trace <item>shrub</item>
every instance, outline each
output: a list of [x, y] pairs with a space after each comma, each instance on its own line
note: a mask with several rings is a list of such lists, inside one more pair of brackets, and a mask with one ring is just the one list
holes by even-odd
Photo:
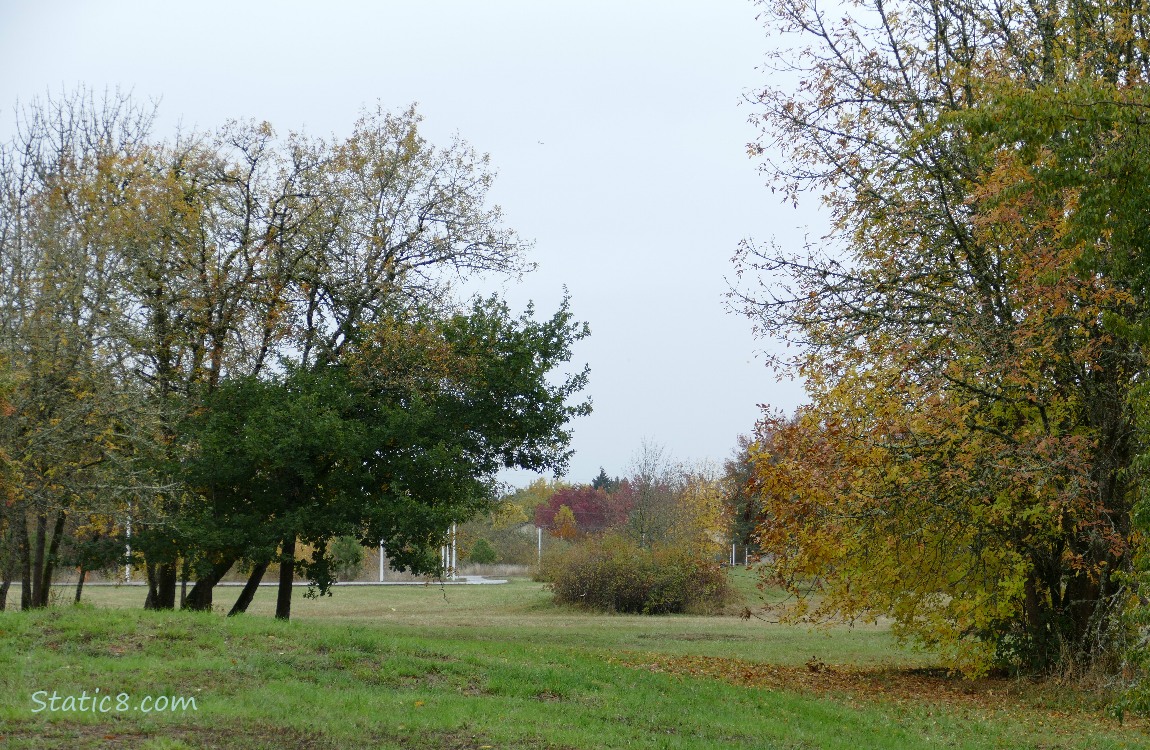
[[332, 570], [341, 581], [355, 580], [362, 570], [364, 559], [364, 551], [358, 540], [350, 536], [340, 536], [331, 542], [328, 553]]
[[478, 564], [491, 564], [496, 562], [498, 558], [496, 551], [486, 539], [481, 537], [475, 542], [470, 551], [469, 558], [471, 562]]
[[731, 593], [724, 574], [719, 565], [679, 547], [662, 545], [649, 549], [642, 549], [630, 539], [612, 534], [573, 546], [563, 554], [551, 559], [545, 573], [557, 601], [606, 611], [649, 614], [689, 612], [704, 613], [718, 610], [730, 599]]

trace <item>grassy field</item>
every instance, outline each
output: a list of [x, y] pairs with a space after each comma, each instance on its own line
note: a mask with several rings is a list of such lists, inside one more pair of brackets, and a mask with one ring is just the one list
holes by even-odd
[[[273, 590], [262, 590], [247, 617], [227, 619], [217, 614], [144, 613], [141, 588], [92, 588], [85, 591], [87, 605], [0, 616], [0, 746], [16, 748], [138, 747], [143, 748], [722, 748], [1150, 748], [1150, 735], [1143, 724], [1119, 725], [1106, 717], [1102, 696], [1018, 680], [961, 681], [933, 672], [931, 655], [900, 650], [884, 627], [838, 628], [820, 633], [734, 617], [650, 617], [594, 615], [553, 606], [539, 583], [517, 581], [501, 586], [340, 587], [320, 602], [297, 597], [290, 624], [272, 620]], [[196, 700], [176, 710], [156, 710], [173, 699]], [[222, 589], [216, 599], [227, 607], [238, 589]]]

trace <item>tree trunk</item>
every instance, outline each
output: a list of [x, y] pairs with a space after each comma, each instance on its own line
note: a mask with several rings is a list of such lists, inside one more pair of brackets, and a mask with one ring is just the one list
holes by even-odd
[[229, 617], [246, 612], [256, 593], [260, 582], [271, 561], [264, 561], [254, 565], [250, 574], [248, 580], [232, 608], [228, 614]]
[[292, 591], [292, 586], [294, 579], [295, 555], [295, 535], [289, 538], [285, 538], [282, 544], [278, 595], [275, 618], [286, 620], [290, 619], [290, 614]]
[[16, 535], [26, 536], [25, 529], [19, 526], [20, 514], [15, 514], [5, 530], [4, 536], [0, 539], [0, 543], [5, 551], [3, 558], [3, 566], [0, 566], [0, 611], [5, 611], [8, 593], [17, 573], [20, 562], [20, 537]]
[[37, 606], [48, 607], [52, 579], [61, 541], [63, 537], [66, 523], [66, 514], [62, 511], [58, 514], [52, 530], [52, 535], [48, 541], [48, 549], [44, 563], [44, 568], [41, 578], [41, 600]]
[[44, 599], [43, 592], [43, 578], [45, 557], [46, 553], [47, 521], [46, 515], [42, 513], [36, 513], [35, 530], [32, 544], [33, 550], [31, 565], [31, 587], [30, 608], [37, 608], [45, 606], [41, 603]]
[[31, 608], [32, 573], [31, 558], [27, 528], [27, 519], [26, 512], [22, 509], [19, 517], [18, 526], [20, 538], [21, 572], [21, 610], [27, 610]]
[[213, 588], [227, 573], [235, 563], [236, 557], [230, 555], [225, 559], [216, 563], [207, 574], [198, 578], [192, 589], [188, 594], [183, 608], [194, 611], [211, 611], [213, 604]]
[[185, 558], [181, 567], [180, 584], [180, 609], [184, 609], [186, 607], [187, 597], [187, 585], [190, 573], [190, 568], [189, 561]]
[[144, 605], [145, 610], [152, 610], [159, 609], [158, 602], [158, 596], [156, 582], [155, 565], [145, 560], [145, 569], [148, 588], [148, 593]]
[[176, 593], [176, 587], [178, 576], [178, 570], [175, 562], [163, 562], [156, 565], [157, 589], [157, 609], [171, 610], [175, 609]]
[[74, 601], [76, 604], [80, 603], [82, 594], [83, 586], [84, 585], [87, 571], [82, 564], [79, 568], [79, 572]]

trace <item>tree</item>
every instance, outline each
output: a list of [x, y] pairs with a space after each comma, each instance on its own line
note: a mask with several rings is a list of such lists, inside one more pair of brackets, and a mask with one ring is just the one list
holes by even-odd
[[596, 490], [602, 490], [609, 494], [617, 489], [621, 485], [621, 480], [617, 478], [610, 478], [603, 467], [600, 467], [600, 473], [591, 481], [590, 486]]
[[568, 486], [560, 481], [539, 477], [525, 487], [517, 488], [502, 495], [487, 515], [478, 517], [458, 526], [456, 531], [458, 542], [463, 549], [485, 538], [497, 552], [500, 562], [518, 565], [531, 565], [537, 560], [537, 540], [534, 520], [536, 508], [547, 503], [551, 496], [559, 489]]
[[80, 603], [87, 573], [93, 571], [113, 572], [125, 561], [126, 538], [118, 532], [115, 519], [105, 516], [89, 516], [84, 524], [78, 523], [62, 546], [59, 558], [62, 564], [77, 568], [77, 580], [74, 601]]
[[535, 512], [535, 523], [537, 527], [555, 530], [559, 523], [558, 517], [563, 507], [567, 508], [579, 530], [585, 533], [596, 533], [621, 524], [626, 518], [630, 507], [625, 500], [601, 490], [594, 489], [588, 485], [577, 485], [561, 488], [553, 493], [545, 505], [539, 505]]
[[138, 389], [129, 381], [120, 352], [114, 343], [120, 312], [115, 285], [123, 271], [123, 247], [112, 239], [110, 205], [119, 199], [118, 188], [100, 179], [106, 164], [136, 151], [147, 138], [152, 112], [133, 106], [126, 98], [108, 95], [99, 100], [83, 91], [21, 111], [15, 137], [0, 148], [0, 358], [10, 391], [0, 433], [0, 443], [16, 478], [7, 515], [7, 532], [20, 562], [23, 608], [45, 606], [62, 544], [74, 517], [92, 514], [115, 516], [143, 475], [152, 419]]
[[722, 482], [706, 465], [694, 470], [684, 471], [678, 488], [674, 520], [668, 535], [668, 541], [686, 553], [701, 560], [714, 560], [725, 548], [730, 536], [731, 518], [726, 505]]
[[791, 420], [767, 416], [754, 451], [754, 484], [764, 504], [758, 540], [776, 557], [774, 576], [802, 598], [813, 580], [818, 604], [796, 615], [893, 616], [900, 633], [940, 647], [956, 664], [975, 673], [997, 663], [1028, 669], [1050, 667], [1066, 657], [1091, 661], [1112, 654], [1123, 633], [1120, 615], [1131, 594], [1125, 583], [1137, 542], [1132, 525], [1134, 458], [1141, 449], [1130, 396], [1146, 364], [1132, 322], [1146, 319], [1144, 206], [1145, 127], [1141, 123], [1148, 40], [1137, 33], [1145, 11], [1128, 6], [864, 3], [834, 22], [814, 5], [783, 0], [770, 6], [771, 21], [811, 43], [779, 54], [779, 64], [801, 74], [797, 90], [767, 89], [757, 95], [765, 137], [751, 151], [779, 154], [765, 169], [791, 201], [806, 188], [821, 190], [834, 226], [826, 247], [793, 254], [746, 244], [738, 256], [740, 273], [759, 275], [763, 286], [734, 295], [763, 331], [802, 345], [793, 361], [813, 400]]
[[556, 538], [566, 541], [574, 541], [580, 534], [580, 530], [575, 515], [569, 506], [565, 505], [561, 505], [556, 513], [549, 529], [549, 533]]
[[419, 133], [420, 116], [414, 106], [394, 115], [380, 107], [364, 111], [348, 138], [327, 148], [312, 143], [307, 161], [315, 166], [305, 190], [325, 198], [307, 222], [306, 243], [294, 289], [293, 316], [300, 326], [299, 345], [303, 364], [337, 357], [344, 346], [355, 338], [358, 327], [388, 318], [396, 309], [432, 305], [448, 299], [452, 280], [490, 271], [514, 276], [534, 268], [524, 259], [530, 245], [502, 224], [500, 208], [487, 205], [487, 193], [495, 177], [488, 158], [458, 139], [442, 149], [428, 143]]
[[724, 461], [722, 480], [724, 502], [732, 522], [733, 537], [749, 548], [754, 544], [755, 532], [759, 523], [763, 520], [761, 502], [752, 489], [753, 473], [753, 464], [752, 450], [755, 443], [750, 436], [740, 435], [737, 440], [737, 444], [729, 458]]
[[[5, 610], [7, 603], [7, 597], [12, 582], [18, 574], [20, 549], [25, 529], [16, 527], [14, 508], [20, 482], [14, 463], [5, 452], [4, 446], [0, 443], [0, 611]], [[8, 401], [8, 387], [6, 382], [0, 377], [0, 420], [6, 421], [14, 417], [14, 410]]]
[[[365, 111], [347, 139], [329, 142], [293, 135], [279, 139], [269, 123], [231, 122], [211, 133], [192, 132], [165, 143], [150, 136], [153, 112], [118, 94], [100, 101], [84, 90], [31, 104], [20, 117], [17, 136], [0, 150], [0, 351], [10, 354], [15, 417], [2, 425], [8, 454], [20, 467], [23, 489], [5, 528], [18, 537], [33, 598], [41, 595], [71, 506], [85, 513], [96, 498], [134, 525], [133, 550], [145, 554], [150, 608], [174, 607], [178, 570], [199, 572], [193, 605], [210, 606], [210, 589], [231, 565], [223, 541], [190, 534], [189, 519], [208, 519], [210, 504], [180, 483], [178, 467], [189, 447], [178, 440], [181, 428], [226, 380], [276, 378], [290, 365], [302, 370], [337, 364], [363, 328], [424, 308], [451, 317], [451, 283], [485, 271], [515, 275], [531, 268], [524, 258], [528, 245], [503, 225], [499, 210], [486, 204], [493, 175], [487, 159], [459, 140], [438, 149], [419, 136], [417, 111]], [[545, 448], [523, 445], [540, 456]]]
[[641, 547], [669, 540], [676, 519], [678, 499], [677, 485], [682, 475], [681, 468], [672, 461], [664, 446], [644, 440], [631, 465], [631, 475], [618, 492], [630, 506], [627, 519], [629, 532]]
[[364, 547], [353, 537], [345, 535], [334, 539], [330, 546], [329, 555], [333, 569], [337, 576], [344, 580], [355, 580], [361, 572], [364, 560]]
[[694, 467], [671, 463], [663, 449], [645, 443], [630, 477], [611, 481], [615, 485], [610, 492], [586, 484], [564, 487], [553, 493], [547, 503], [536, 507], [535, 521], [536, 527], [549, 529], [552, 535], [569, 540], [581, 535], [601, 535], [610, 531], [630, 536], [637, 545], [645, 548], [656, 544], [676, 546], [704, 559], [713, 558], [729, 540], [729, 514], [724, 504], [724, 490], [713, 470], [704, 464]]
[[193, 561], [200, 573], [186, 605], [193, 609], [211, 608], [211, 589], [238, 560], [246, 560], [253, 567], [248, 586], [241, 594], [240, 612], [247, 606], [264, 571], [274, 560], [279, 562], [281, 574], [277, 617], [290, 618], [290, 594], [296, 566], [295, 546], [300, 539], [316, 548], [313, 571], [324, 589], [332, 581], [324, 552], [330, 539], [358, 531], [347, 505], [355, 500], [364, 477], [356, 468], [370, 449], [367, 427], [352, 417], [356, 407], [349, 385], [339, 371], [294, 371], [279, 379], [238, 378], [223, 381], [187, 430], [198, 446], [184, 461], [185, 482], [205, 499], [201, 512], [184, 518], [172, 529], [182, 548], [196, 551]]
[[526, 523], [535, 517], [536, 509], [547, 504], [555, 493], [569, 486], [560, 480], [550, 480], [545, 477], [539, 477], [531, 482], [528, 486], [516, 489], [503, 497], [501, 501], [500, 507], [494, 520], [497, 526], [502, 526], [517, 523]]
[[188, 516], [182, 544], [207, 556], [208, 570], [189, 597], [190, 608], [210, 606], [210, 591], [221, 574], [242, 558], [252, 565], [252, 576], [233, 612], [245, 610], [264, 571], [278, 555], [281, 573], [277, 617], [289, 618], [297, 539], [314, 550], [300, 565], [321, 594], [332, 584], [332, 562], [326, 550], [331, 539], [351, 534], [363, 545], [385, 542], [391, 567], [423, 573], [439, 570], [438, 550], [449, 527], [493, 506], [498, 469], [512, 467], [561, 471], [570, 457], [568, 420], [589, 410], [589, 405], [567, 403], [586, 383], [585, 369], [553, 384], [550, 372], [571, 358], [571, 345], [587, 334], [585, 325], [573, 322], [566, 303], [550, 320], [536, 321], [531, 310], [515, 318], [499, 300], [487, 299], [444, 318], [435, 310], [377, 322], [360, 328], [339, 361], [288, 371], [283, 377], [225, 379], [187, 426], [188, 442], [197, 448], [183, 462], [187, 484], [205, 498], [202, 515]]
[[470, 561], [477, 564], [494, 564], [498, 559], [498, 554], [491, 544], [486, 539], [481, 537], [472, 546], [469, 555]]

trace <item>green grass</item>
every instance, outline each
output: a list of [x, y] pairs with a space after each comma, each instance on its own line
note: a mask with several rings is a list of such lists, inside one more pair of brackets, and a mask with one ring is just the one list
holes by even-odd
[[[1139, 727], [1118, 727], [1094, 705], [1064, 716], [1038, 701], [947, 703], [930, 696], [879, 696], [844, 688], [792, 689], [741, 684], [738, 675], [697, 674], [690, 664], [718, 664], [766, 670], [768, 665], [801, 665], [814, 655], [838, 671], [866, 669], [898, 680], [896, 668], [930, 666], [930, 655], [900, 650], [883, 627], [839, 628], [824, 633], [731, 617], [672, 617], [606, 616], [553, 607], [540, 584], [518, 581], [504, 586], [338, 587], [331, 598], [315, 601], [296, 597], [290, 624], [272, 620], [273, 590], [262, 590], [247, 617], [227, 619], [215, 614], [143, 613], [141, 588], [91, 588], [84, 592], [89, 605], [0, 616], [0, 746], [18, 748], [134, 747], [164, 749], [211, 747], [264, 748], [859, 748], [1110, 748], [1150, 746]], [[163, 714], [34, 712], [32, 694], [40, 689], [74, 696], [97, 689], [107, 695], [196, 697], [197, 710]], [[216, 601], [226, 609], [239, 589], [218, 589]]]

